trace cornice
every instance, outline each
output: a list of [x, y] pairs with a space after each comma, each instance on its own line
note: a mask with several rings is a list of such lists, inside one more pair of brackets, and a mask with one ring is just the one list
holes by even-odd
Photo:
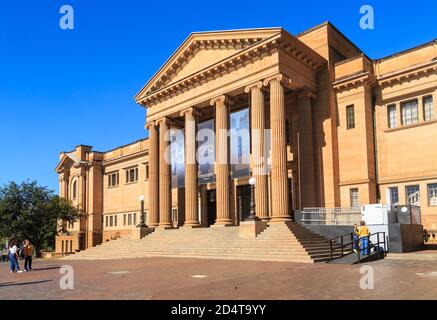
[[383, 88], [406, 82], [426, 76], [437, 72], [437, 59], [432, 59], [434, 60], [428, 62], [405, 69], [401, 70], [388, 74], [382, 75], [377, 78], [379, 85]]
[[359, 87], [367, 85], [371, 86], [375, 84], [377, 80], [376, 79], [376, 78], [372, 73], [368, 72], [364, 72], [359, 74], [339, 80], [333, 83], [334, 89], [338, 92], [348, 91]]
[[136, 159], [143, 157], [145, 157], [149, 155], [149, 151], [147, 150], [143, 150], [129, 155], [124, 155], [116, 158], [105, 160], [102, 162], [102, 166], [107, 166], [116, 164]]

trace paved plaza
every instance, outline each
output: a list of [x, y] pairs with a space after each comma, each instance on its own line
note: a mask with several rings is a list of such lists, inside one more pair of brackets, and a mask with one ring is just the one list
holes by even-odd
[[[190, 259], [178, 258], [152, 258], [108, 260], [64, 261], [55, 259], [35, 261], [33, 272], [18, 274], [10, 274], [7, 263], [0, 263], [0, 299], [131, 299], [186, 299], [190, 300], [215, 299], [376, 299], [435, 299], [437, 295], [437, 256], [434, 251], [429, 253], [427, 259], [417, 259], [411, 255], [404, 259], [388, 259], [370, 264], [374, 271], [374, 290], [364, 290], [360, 288], [361, 266], [341, 265], [288, 263], [248, 261]], [[60, 268], [65, 265], [70, 265], [74, 271], [74, 290], [63, 290], [60, 286]]]

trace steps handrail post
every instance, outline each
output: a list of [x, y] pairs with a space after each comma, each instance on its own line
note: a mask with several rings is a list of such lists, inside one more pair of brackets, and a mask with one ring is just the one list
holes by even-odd
[[330, 240], [330, 261], [334, 260], [333, 259], [333, 249], [332, 240]]
[[345, 238], [341, 237], [341, 257], [345, 256], [344, 255], [344, 239]]

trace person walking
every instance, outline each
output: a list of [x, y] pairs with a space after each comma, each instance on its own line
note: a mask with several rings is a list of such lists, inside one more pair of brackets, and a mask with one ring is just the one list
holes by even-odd
[[10, 273], [17, 272], [17, 273], [21, 273], [24, 271], [21, 271], [19, 266], [18, 259], [18, 248], [14, 240], [11, 240], [10, 242], [9, 249], [9, 253], [10, 269]]
[[359, 245], [359, 229], [357, 224], [354, 224], [353, 239], [353, 251], [356, 253], [358, 253]]
[[362, 255], [368, 255], [369, 253], [368, 247], [369, 241], [369, 237], [370, 235], [368, 227], [366, 225], [365, 221], [361, 221], [360, 223], [359, 232], [360, 250], [361, 248], [360, 253]]
[[32, 270], [32, 261], [33, 251], [33, 247], [30, 242], [30, 241], [26, 239], [24, 243], [23, 249], [25, 258], [24, 267], [24, 271], [27, 272]]

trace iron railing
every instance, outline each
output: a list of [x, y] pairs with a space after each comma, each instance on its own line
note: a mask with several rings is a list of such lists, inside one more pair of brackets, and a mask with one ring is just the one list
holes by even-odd
[[[330, 244], [330, 256], [329, 261], [340, 258], [353, 253], [354, 246], [355, 242], [353, 233], [349, 233], [329, 240]], [[371, 251], [373, 248], [376, 252], [377, 261], [385, 257], [387, 252], [386, 239], [385, 232], [378, 232], [368, 236], [368, 245], [366, 249], [368, 251], [368, 255], [363, 255], [365, 256], [371, 256]], [[359, 245], [359, 239], [357, 239], [357, 255], [358, 263], [360, 263], [363, 257], [361, 253], [361, 249]], [[333, 256], [340, 249], [340, 256]], [[350, 250], [344, 250], [348, 248], [350, 245]], [[374, 241], [371, 241], [372, 236]], [[383, 245], [383, 247], [380, 246]]]
[[359, 224], [362, 219], [361, 208], [304, 208], [301, 212], [301, 223], [309, 225], [349, 225]]

